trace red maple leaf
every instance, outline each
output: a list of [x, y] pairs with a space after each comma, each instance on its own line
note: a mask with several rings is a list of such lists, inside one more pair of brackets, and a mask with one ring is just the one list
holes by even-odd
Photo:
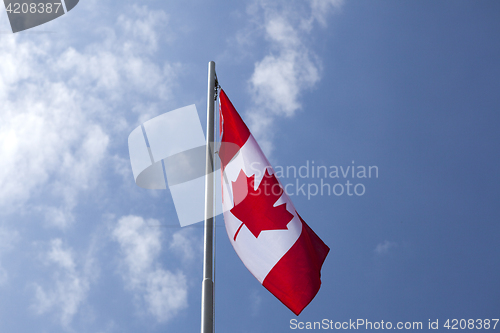
[[283, 190], [274, 174], [270, 175], [267, 169], [257, 190], [254, 190], [255, 175], [246, 178], [245, 173], [241, 170], [236, 181], [232, 182], [234, 206], [231, 210], [232, 214], [239, 219], [242, 223], [236, 232], [234, 237], [234, 241], [244, 224], [256, 238], [260, 235], [261, 231], [268, 230], [287, 230], [287, 225], [293, 218], [293, 214], [286, 210], [286, 204], [284, 203], [275, 207], [273, 206], [281, 196], [283, 194]]

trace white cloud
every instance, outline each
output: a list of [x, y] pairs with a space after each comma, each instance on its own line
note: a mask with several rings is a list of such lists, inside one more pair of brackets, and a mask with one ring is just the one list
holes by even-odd
[[[123, 29], [125, 33], [130, 34], [147, 46], [146, 51], [151, 52], [156, 51], [158, 47], [158, 41], [160, 37], [156, 32], [159, 28], [165, 32], [165, 27], [168, 21], [168, 16], [162, 11], [151, 11], [145, 6], [140, 6], [134, 5], [131, 9], [135, 12], [137, 19], [132, 19], [125, 15], [120, 15], [117, 22]], [[144, 45], [134, 45], [134, 42], [128, 42], [126, 46], [129, 49], [135, 49], [136, 46], [140, 46], [141, 49], [144, 50]]]
[[22, 206], [24, 212], [40, 212], [50, 225], [65, 229], [74, 221], [73, 210], [81, 193], [98, 187], [103, 168], [113, 163], [111, 138], [128, 130], [127, 114], [134, 114], [138, 104], [149, 112], [141, 113], [141, 117], [150, 117], [159, 109], [153, 106], [172, 97], [171, 89], [179, 66], [175, 64], [156, 62], [152, 59], [163, 36], [156, 32], [166, 30], [167, 15], [162, 11], [153, 11], [143, 7], [133, 6], [127, 15], [123, 14], [118, 17], [116, 30], [100, 26], [99, 39], [82, 49], [64, 46], [61, 42], [42, 35], [36, 41], [23, 35], [1, 35], [0, 50], [2, 57], [0, 64], [0, 164], [0, 206], [4, 215], [18, 210]]
[[3, 268], [1, 259], [4, 254], [12, 250], [15, 244], [19, 239], [18, 233], [16, 231], [10, 230], [0, 226], [0, 287], [8, 280], [8, 272]]
[[53, 271], [53, 278], [54, 286], [47, 288], [43, 287], [37, 283], [34, 284], [35, 290], [35, 300], [31, 307], [40, 315], [49, 312], [55, 313], [62, 326], [69, 327], [72, 320], [85, 300], [90, 288], [90, 284], [95, 278], [96, 271], [92, 252], [91, 251], [81, 263], [77, 263], [74, 252], [71, 248], [64, 246], [62, 240], [57, 238], [50, 241], [50, 250], [43, 255], [42, 259]]
[[202, 246], [202, 241], [197, 242], [193, 241], [194, 236], [192, 230], [193, 229], [181, 229], [181, 230], [173, 234], [172, 241], [169, 248], [182, 257], [184, 261], [189, 261], [195, 259], [196, 253], [200, 253], [203, 251]]
[[120, 244], [124, 259], [130, 272], [133, 285], [139, 284], [142, 281], [135, 281], [137, 277], [140, 279], [142, 274], [147, 271], [153, 266], [153, 262], [159, 254], [161, 249], [159, 229], [148, 227], [143, 218], [136, 216], [128, 216], [120, 219], [116, 227], [113, 231], [113, 236]]
[[[307, 42], [313, 29], [314, 22], [318, 22], [322, 26], [326, 26], [326, 16], [334, 9], [339, 9], [343, 1], [337, 0], [314, 0], [291, 7], [289, 1], [279, 1], [259, 0], [252, 3], [247, 10], [251, 18], [251, 22], [258, 27], [253, 29], [263, 34], [269, 48], [268, 54], [255, 63], [254, 71], [249, 81], [249, 86], [254, 104], [249, 111], [249, 125], [266, 153], [270, 153], [272, 149], [272, 131], [270, 130], [274, 123], [275, 118], [283, 116], [292, 117], [301, 107], [300, 98], [303, 91], [312, 88], [321, 78], [321, 65], [317, 56], [309, 49]], [[242, 44], [249, 44], [242, 36], [250, 35], [241, 33], [237, 36]]]
[[157, 267], [154, 271], [150, 271], [147, 275], [146, 290], [144, 298], [149, 307], [150, 312], [152, 313], [159, 322], [165, 322], [177, 313], [178, 311], [187, 307], [187, 285], [185, 276], [181, 273], [173, 273]]
[[377, 255], [384, 255], [388, 253], [391, 248], [397, 247], [397, 243], [385, 240], [383, 243], [379, 243], [374, 250]]
[[8, 278], [7, 272], [2, 266], [0, 261], [0, 286], [4, 284], [7, 280]]
[[[160, 10], [150, 10], [145, 7], [126, 7], [125, 14], [113, 13], [112, 21], [101, 20], [98, 24], [77, 25], [91, 37], [75, 44], [65, 31], [63, 23], [56, 25], [61, 32], [53, 34], [0, 34], [0, 119], [0, 208], [7, 221], [15, 214], [30, 216], [36, 224], [40, 219], [48, 225], [67, 230], [76, 220], [74, 212], [85, 192], [99, 195], [104, 170], [124, 174], [124, 165], [114, 169], [116, 159], [124, 162], [119, 155], [131, 127], [140, 122], [139, 117], [151, 117], [162, 109], [162, 103], [169, 100], [179, 66], [156, 59], [158, 49], [163, 40], [167, 22], [165, 13]], [[62, 326], [69, 328], [75, 317], [85, 312], [85, 302], [98, 273], [93, 252], [82, 254], [59, 238], [53, 238], [39, 257], [50, 271], [37, 273], [33, 278], [34, 299], [30, 309], [40, 315], [53, 315]], [[160, 320], [166, 320], [165, 314], [184, 298], [183, 289], [184, 278], [181, 273], [174, 273], [148, 266], [150, 274], [144, 288], [147, 297]], [[10, 250], [5, 240], [14, 238], [12, 233], [0, 228], [0, 284], [8, 281], [9, 276], [1, 261], [3, 254]], [[81, 2], [83, 6], [56, 21], [62, 22], [71, 16], [80, 22], [75, 14], [87, 5]], [[182, 286], [177, 290], [168, 290], [172, 286]], [[116, 141], [111, 138], [125, 138], [124, 142]], [[48, 237], [44, 232], [34, 238]], [[0, 24], [5, 31], [5, 21]]]
[[[120, 244], [123, 265], [125, 270], [123, 276], [128, 288], [145, 303], [149, 313], [155, 317], [158, 322], [166, 322], [181, 310], [187, 307], [187, 280], [184, 274], [179, 271], [174, 273], [161, 267], [158, 260], [161, 249], [161, 229], [149, 225], [157, 225], [158, 221], [153, 220], [145, 221], [142, 217], [134, 216], [125, 216], [120, 219], [112, 232], [113, 238]], [[182, 248], [188, 242], [179, 235], [172, 244], [173, 248]]]
[[326, 26], [326, 16], [333, 10], [339, 10], [345, 1], [341, 0], [310, 0], [311, 8], [311, 16], [307, 21], [306, 27], [309, 27], [316, 21], [323, 26]]
[[264, 108], [270, 115], [283, 116], [292, 116], [301, 106], [298, 100], [301, 90], [309, 88], [319, 80], [319, 66], [312, 61], [311, 57], [307, 51], [293, 48], [282, 50], [279, 56], [269, 55], [256, 64], [250, 82], [255, 103], [259, 106]]
[[75, 269], [75, 264], [73, 260], [73, 255], [70, 249], [66, 250], [62, 248], [62, 241], [59, 239], [54, 239], [51, 243], [52, 248], [47, 257], [52, 262], [69, 271], [73, 272]]
[[251, 313], [253, 317], [254, 317], [258, 316], [262, 301], [262, 297], [259, 291], [255, 289], [250, 293], [249, 298], [249, 304], [251, 308]]
[[[93, 0], [81, 3], [73, 12], [57, 20], [53, 34], [0, 34], [0, 208], [8, 223], [15, 220], [18, 215], [29, 218], [29, 223], [38, 223], [40, 215], [46, 224], [64, 229], [65, 235], [74, 236], [74, 229], [69, 229], [80, 217], [74, 212], [85, 194], [101, 195], [99, 186], [108, 181], [103, 174], [110, 171], [123, 176], [132, 177], [127, 154], [122, 151], [130, 130], [135, 125], [158, 114], [171, 99], [180, 64], [163, 61], [165, 54], [157, 55], [163, 42], [172, 37], [169, 32], [167, 15], [162, 10], [151, 10], [146, 7], [97, 3]], [[35, 238], [34, 244], [47, 244], [39, 239], [52, 239], [39, 256], [47, 271], [33, 270], [33, 274], [24, 278], [34, 279], [32, 310], [39, 315], [55, 317], [66, 329], [79, 318], [85, 317], [87, 299], [96, 279], [97, 269], [93, 252], [82, 253], [66, 239], [48, 235], [58, 234], [60, 230], [41, 230], [34, 227], [27, 235]], [[159, 263], [161, 233], [155, 230], [151, 233], [134, 224], [129, 230], [137, 232], [128, 238], [124, 229], [115, 230], [124, 254], [124, 266], [127, 271], [126, 281], [129, 288], [141, 297], [149, 312], [160, 322], [166, 321], [187, 305], [187, 283], [182, 271], [164, 269]], [[5, 254], [12, 249], [17, 234], [0, 226], [0, 284], [8, 282], [9, 274]], [[189, 234], [182, 233], [174, 236], [171, 249], [190, 261], [194, 254], [189, 247]], [[84, 18], [79, 14], [84, 7], [99, 17], [97, 21]], [[78, 227], [78, 237], [88, 237], [86, 227]], [[117, 326], [111, 321], [105, 331], [118, 331]], [[3, 30], [8, 30], [2, 15], [0, 25]], [[113, 200], [114, 192], [105, 199]], [[23, 257], [20, 252], [13, 261]]]

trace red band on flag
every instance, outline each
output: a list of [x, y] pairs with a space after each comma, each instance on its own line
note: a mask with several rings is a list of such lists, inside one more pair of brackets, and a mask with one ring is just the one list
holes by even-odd
[[[250, 135], [250, 132], [238, 113], [222, 89], [221, 88], [219, 97], [220, 109], [220, 119], [222, 123], [220, 127], [222, 131], [221, 146], [219, 153], [223, 169], [231, 159], [236, 155], [238, 151], [237, 149], [242, 147], [248, 139]], [[224, 143], [231, 143], [233, 144], [224, 145]]]
[[269, 273], [263, 282], [263, 286], [267, 289], [274, 295], [295, 314], [299, 315], [302, 311], [312, 300], [320, 289], [321, 283], [321, 268], [326, 257], [329, 251], [329, 247], [321, 240], [299, 215], [303, 227], [301, 235], [293, 246], [280, 260]]

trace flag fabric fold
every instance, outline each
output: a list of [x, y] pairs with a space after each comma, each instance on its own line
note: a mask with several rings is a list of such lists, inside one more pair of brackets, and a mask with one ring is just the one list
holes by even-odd
[[222, 201], [226, 230], [233, 247], [244, 264], [260, 283], [297, 315], [310, 303], [319, 290], [321, 283], [321, 268], [329, 249], [299, 215], [272, 168], [256, 141], [223, 90], [220, 89], [219, 102], [221, 145], [219, 151], [221, 163]]

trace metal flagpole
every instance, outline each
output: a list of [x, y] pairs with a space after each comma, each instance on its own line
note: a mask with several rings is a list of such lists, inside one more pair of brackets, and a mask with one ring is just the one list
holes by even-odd
[[206, 161], [205, 194], [205, 214], [204, 237], [204, 263], [202, 288], [201, 329], [201, 333], [213, 333], [214, 327], [213, 281], [213, 232], [214, 180], [214, 105], [216, 93], [215, 80], [215, 62], [209, 61], [208, 80], [207, 113]]

